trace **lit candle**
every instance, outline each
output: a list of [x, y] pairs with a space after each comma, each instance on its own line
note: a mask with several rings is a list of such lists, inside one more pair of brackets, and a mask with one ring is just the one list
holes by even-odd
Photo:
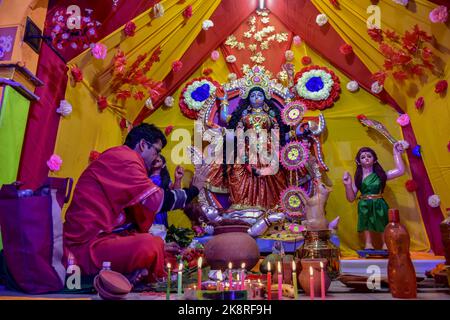
[[182, 293], [182, 277], [183, 263], [181, 263], [179, 264], [178, 273], [178, 295], [181, 295]]
[[272, 282], [270, 262], [268, 262], [268, 267], [267, 265], [268, 270], [267, 277], [267, 292], [268, 300], [271, 300], [271, 280]]
[[202, 258], [201, 256], [198, 260], [198, 265], [197, 278], [198, 276], [197, 282], [197, 286], [201, 291], [202, 283]]
[[292, 261], [292, 271], [293, 269], [292, 278], [294, 290], [294, 299], [297, 300], [298, 298], [297, 278], [296, 273], [296, 265], [295, 261]]
[[232, 264], [230, 261], [228, 265], [229, 270], [228, 274], [229, 282], [229, 287], [231, 291], [232, 285], [232, 279], [233, 281], [232, 274]]
[[244, 263], [242, 263], [241, 268], [242, 268], [241, 273], [240, 282], [241, 280], [241, 290], [245, 290], [245, 268], [246, 264]]
[[171, 264], [169, 263], [167, 264], [168, 274], [167, 287], [166, 296], [166, 300], [170, 300], [171, 283]]
[[281, 263], [282, 262], [278, 261], [278, 300], [282, 300], [282, 274]]
[[324, 300], [325, 300], [325, 281], [324, 266], [322, 261], [320, 262], [321, 272], [321, 299]]
[[314, 300], [314, 280], [313, 269], [311, 265], [309, 269], [310, 273], [310, 299], [313, 300]]

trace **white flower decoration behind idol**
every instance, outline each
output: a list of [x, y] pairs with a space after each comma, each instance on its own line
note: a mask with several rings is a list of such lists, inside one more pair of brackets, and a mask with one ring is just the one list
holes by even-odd
[[316, 23], [321, 27], [328, 23], [328, 18], [326, 14], [318, 14], [316, 18]]
[[60, 114], [64, 117], [65, 117], [71, 114], [73, 109], [71, 104], [66, 100], [61, 100], [60, 103], [60, 105], [58, 109], [56, 109], [56, 112]]
[[440, 197], [438, 195], [434, 194], [435, 195], [431, 195], [428, 199], [428, 203], [430, 207], [435, 208], [439, 207], [440, 205]]
[[237, 59], [236, 58], [234, 55], [229, 55], [226, 57], [226, 61], [229, 63], [233, 63], [236, 62]]
[[376, 82], [372, 83], [371, 87], [371, 91], [376, 94], [378, 94], [382, 92], [383, 91], [383, 87], [378, 81], [374, 81]]
[[153, 14], [154, 18], [158, 18], [163, 16], [165, 11], [163, 5], [160, 3], [158, 3], [153, 6]]
[[353, 92], [354, 92], [358, 91], [359, 87], [359, 85], [357, 81], [351, 81], [347, 83], [347, 87], [346, 85], [348, 91]]
[[171, 96], [167, 96], [164, 101], [164, 104], [168, 107], [173, 107], [174, 103], [174, 98]]
[[207, 30], [213, 27], [214, 25], [213, 21], [209, 20], [204, 20], [202, 24], [202, 29], [206, 31]]
[[[304, 73], [301, 78], [297, 79], [296, 89], [298, 94], [303, 98], [318, 101], [327, 99], [329, 96], [334, 84], [331, 74], [323, 70], [315, 69]], [[316, 91], [310, 91], [307, 87], [309, 80], [313, 78], [320, 78], [323, 85], [321, 90]]]

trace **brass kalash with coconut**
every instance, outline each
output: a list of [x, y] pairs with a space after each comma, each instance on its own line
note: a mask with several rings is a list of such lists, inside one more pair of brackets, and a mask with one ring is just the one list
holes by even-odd
[[[329, 277], [334, 280], [340, 273], [339, 248], [329, 240], [337, 226], [338, 218], [330, 223], [325, 217], [325, 205], [331, 189], [322, 182], [325, 172], [329, 170], [322, 157], [321, 136], [327, 127], [323, 115], [305, 117], [306, 107], [301, 101], [292, 101], [294, 95], [288, 81], [271, 80], [271, 75], [259, 65], [245, 71], [244, 77], [230, 81], [215, 90], [210, 102], [217, 99], [217, 103], [208, 103], [200, 111], [201, 124], [210, 142], [208, 154], [215, 154], [221, 161], [212, 165], [207, 185], [200, 193], [199, 201], [206, 229], [212, 236], [205, 245], [205, 256], [212, 269], [225, 270], [230, 263], [237, 267], [244, 263], [247, 270], [251, 270], [260, 260], [261, 246], [279, 247], [278, 253], [271, 253], [259, 267], [264, 274], [269, 263], [273, 269], [284, 252], [295, 252], [297, 262], [302, 259], [324, 259]], [[195, 162], [203, 161], [198, 149], [191, 148]], [[284, 255], [282, 260], [288, 264], [295, 258], [291, 255]], [[221, 139], [211, 139], [215, 136]]]

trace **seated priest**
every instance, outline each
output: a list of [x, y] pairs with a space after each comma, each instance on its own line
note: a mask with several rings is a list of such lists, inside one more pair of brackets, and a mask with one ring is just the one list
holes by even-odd
[[163, 190], [148, 178], [153, 162], [167, 142], [163, 133], [153, 125], [141, 124], [130, 131], [123, 145], [105, 151], [87, 167], [80, 177], [74, 191], [73, 199], [67, 211], [64, 226], [64, 244], [66, 257], [72, 257], [81, 269], [82, 275], [95, 275], [102, 267], [102, 262], [110, 261], [112, 270], [128, 275], [144, 274], [149, 276], [148, 281], [154, 281], [164, 276], [164, 244], [163, 240], [148, 233], [157, 212], [183, 208], [195, 198], [203, 187], [209, 170], [207, 166], [197, 167], [190, 188], [169, 190]]

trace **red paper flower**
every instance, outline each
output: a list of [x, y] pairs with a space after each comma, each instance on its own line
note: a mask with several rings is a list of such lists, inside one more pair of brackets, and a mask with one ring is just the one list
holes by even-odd
[[184, 18], [188, 19], [192, 17], [192, 5], [189, 5], [183, 12], [183, 14]]
[[349, 55], [353, 53], [353, 50], [351, 45], [349, 44], [344, 44], [340, 46], [339, 50], [341, 54], [345, 55]]
[[124, 100], [124, 101], [131, 97], [131, 92], [128, 90], [119, 90], [116, 95], [116, 98], [119, 100]]
[[375, 41], [379, 43], [381, 43], [383, 40], [382, 30], [377, 28], [370, 28], [372, 29], [368, 29], [368, 33], [371, 38]]
[[119, 127], [123, 129], [127, 128], [127, 122], [125, 118], [121, 118], [121, 120], [119, 124], [121, 126]]
[[135, 34], [136, 30], [136, 26], [134, 22], [133, 21], [129, 21], [125, 26], [124, 31], [125, 35], [129, 37], [133, 37]]
[[338, 0], [330, 0], [330, 2], [335, 8], [339, 8], [339, 4]]
[[99, 152], [94, 150], [90, 152], [89, 159], [90, 162], [94, 161], [99, 158], [99, 156], [102, 154]]
[[102, 111], [108, 107], [108, 102], [106, 97], [104, 96], [99, 96], [97, 100], [97, 104], [100, 111]]
[[357, 118], [359, 121], [364, 120], [368, 119], [367, 118], [365, 115], [361, 114], [357, 116]]
[[450, 152], [450, 140], [447, 146], [448, 152]]
[[141, 91], [136, 92], [133, 96], [133, 97], [135, 100], [139, 100], [140, 101], [144, 99], [145, 97], [144, 93]]
[[165, 135], [168, 136], [169, 136], [172, 131], [173, 131], [174, 127], [175, 126], [171, 125], [167, 127], [166, 127], [164, 131]]
[[423, 97], [419, 97], [415, 102], [415, 106], [417, 110], [421, 111], [423, 109], [424, 105], [424, 99]]
[[77, 83], [83, 81], [83, 75], [81, 69], [76, 66], [73, 66], [71, 69], [71, 73], [73, 77], [75, 82]]
[[211, 68], [204, 68], [202, 72], [204, 76], [206, 76], [210, 75], [213, 71]]
[[304, 56], [301, 61], [303, 65], [307, 65], [311, 64], [312, 61], [310, 57], [308, 56]]
[[435, 89], [435, 93], [442, 93], [446, 91], [448, 87], [448, 84], [446, 80], [441, 80], [436, 84]]
[[173, 72], [177, 72], [181, 71], [182, 67], [183, 67], [183, 63], [181, 61], [177, 60], [172, 63], [172, 68]]
[[413, 192], [417, 190], [418, 189], [418, 185], [415, 180], [411, 179], [406, 181], [405, 186], [408, 192]]

